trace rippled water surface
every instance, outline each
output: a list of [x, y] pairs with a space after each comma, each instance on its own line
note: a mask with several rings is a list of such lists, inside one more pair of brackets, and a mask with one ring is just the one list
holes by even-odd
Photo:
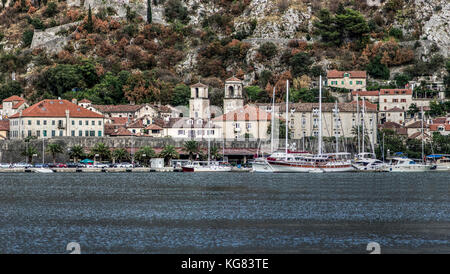
[[371, 174], [354, 173], [328, 174], [267, 174], [233, 173], [209, 174], [187, 173], [61, 174], [0, 174], [0, 253], [67, 253], [66, 244], [73, 241], [80, 243], [82, 253], [342, 253], [366, 253], [367, 243], [374, 241], [380, 244], [382, 253], [450, 253], [450, 173], [431, 172], [412, 174], [375, 173]]

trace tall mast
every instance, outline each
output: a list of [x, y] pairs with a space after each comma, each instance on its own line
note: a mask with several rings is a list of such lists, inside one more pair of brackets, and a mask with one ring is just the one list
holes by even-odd
[[285, 157], [287, 161], [288, 155], [288, 121], [289, 115], [288, 117], [289, 111], [289, 80], [287, 80], [286, 83], [286, 114], [285, 131]]
[[318, 148], [318, 154], [321, 155], [322, 155], [322, 75], [320, 75], [319, 86], [319, 129]]
[[336, 147], [336, 153], [340, 152], [339, 151], [339, 146], [338, 139], [339, 141], [338, 134], [338, 112], [337, 101], [335, 101], [335, 111], [334, 109], [335, 117], [335, 131]]
[[365, 116], [365, 100], [363, 97], [362, 102], [363, 100], [362, 113], [362, 153], [366, 152], [365, 151], [365, 118], [364, 120]]
[[359, 104], [359, 93], [357, 93], [357, 100], [356, 104], [357, 108], [357, 121], [356, 125], [357, 129], [357, 133], [358, 149], [358, 154], [362, 153], [361, 152], [360, 139], [360, 121]]
[[45, 162], [45, 156], [44, 141], [45, 139], [43, 135], [42, 142], [42, 164], [46, 163]]
[[274, 132], [275, 130], [274, 125], [275, 107], [275, 87], [274, 85], [273, 92], [272, 104], [271, 119], [271, 153], [273, 153], [274, 147], [273, 143], [274, 137]]
[[422, 115], [421, 123], [422, 139], [421, 137], [422, 141], [421, 147], [422, 151], [422, 163], [424, 160], [424, 119], [423, 106], [421, 106], [421, 117]]

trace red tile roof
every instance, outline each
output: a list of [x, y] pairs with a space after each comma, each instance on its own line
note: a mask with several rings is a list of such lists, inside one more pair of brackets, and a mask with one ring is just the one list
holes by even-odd
[[410, 89], [380, 89], [380, 95], [412, 95], [412, 90]]
[[226, 82], [241, 82], [241, 80], [233, 76], [234, 77], [231, 77], [227, 79], [226, 78]]
[[191, 86], [191, 87], [196, 88], [197, 87], [201, 87], [208, 88], [208, 86], [199, 82], [200, 83], [197, 83]]
[[[359, 103], [360, 107], [364, 107], [362, 106], [365, 105], [365, 110], [376, 111], [377, 109], [377, 104], [374, 104], [367, 101], [364, 101], [364, 105], [362, 100], [360, 100]], [[353, 101], [349, 103], [356, 105], [357, 102], [355, 101]], [[338, 106], [339, 108], [339, 105]]]
[[389, 109], [383, 112], [404, 112], [406, 111], [397, 107], [395, 107], [390, 109]]
[[[421, 128], [422, 126], [422, 121], [417, 121], [415, 122], [414, 122], [406, 126], [406, 128]], [[423, 123], [424, 128], [428, 127], [428, 126], [426, 122]]]
[[19, 101], [19, 102], [15, 104], [12, 108], [15, 109], [19, 108], [21, 105], [25, 104], [25, 101]]
[[244, 107], [231, 112], [225, 114], [213, 119], [215, 121], [270, 121], [271, 119], [271, 114], [255, 106], [249, 105], [245, 105]]
[[127, 121], [128, 123], [128, 118], [126, 117], [111, 117], [107, 119], [111, 120], [111, 123], [108, 124], [117, 125], [126, 125]]
[[110, 134], [110, 136], [133, 136], [134, 134], [128, 130], [123, 127], [119, 127], [118, 129], [114, 129]]
[[429, 125], [430, 131], [438, 131], [439, 126], [440, 127], [444, 127], [445, 131], [450, 131], [450, 124], [431, 124]]
[[10, 125], [9, 120], [5, 119], [6, 120], [0, 120], [0, 131], [9, 131]]
[[127, 128], [145, 128], [145, 126], [143, 122], [143, 118], [139, 118], [141, 119], [138, 119], [134, 121], [127, 125]]
[[388, 121], [383, 124], [379, 125], [379, 128], [391, 129], [395, 128], [399, 128], [403, 127], [399, 124], [395, 122]]
[[344, 78], [344, 74], [346, 73], [350, 74], [350, 78], [366, 78], [367, 76], [366, 71], [347, 71], [329, 70], [331, 71], [327, 71], [327, 78]]
[[149, 130], [162, 130], [163, 128], [155, 124], [151, 124], [149, 125], [144, 129]]
[[[412, 139], [416, 139], [418, 137], [422, 135], [422, 132], [417, 132], [415, 133], [408, 137], [408, 138]], [[429, 136], [429, 135], [425, 133], [423, 134], [424, 138], [430, 137]]]
[[103, 113], [124, 113], [135, 112], [141, 108], [143, 106], [141, 105], [92, 105], [92, 107]]
[[[66, 110], [69, 110], [69, 116], [79, 118], [103, 118], [103, 115], [94, 112], [86, 109], [71, 102], [67, 100], [62, 100], [46, 99], [35, 104], [27, 108], [22, 111], [21, 117], [66, 117]], [[17, 113], [9, 118], [16, 118], [20, 117], [20, 113]]]
[[379, 96], [379, 91], [352, 91], [352, 95], [355, 96], [357, 95], [362, 96]]
[[447, 117], [439, 117], [437, 118], [436, 118], [432, 120], [433, 124], [445, 124], [447, 121]]
[[24, 99], [18, 96], [14, 95], [12, 96], [7, 98], [3, 100], [3, 102], [7, 102], [20, 101], [25, 101]]

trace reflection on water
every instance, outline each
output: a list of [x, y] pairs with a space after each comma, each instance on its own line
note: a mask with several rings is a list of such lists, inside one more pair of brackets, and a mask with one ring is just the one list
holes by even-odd
[[411, 252], [450, 253], [450, 226], [449, 173], [430, 173], [412, 174], [375, 173], [371, 174], [352, 173], [344, 174], [254, 174], [246, 173], [200, 174], [192, 173], [104, 174], [0, 174], [0, 253], [65, 253], [66, 244], [73, 241], [79, 242], [83, 253], [306, 253], [366, 253], [367, 243], [374, 241], [380, 243], [382, 253]]

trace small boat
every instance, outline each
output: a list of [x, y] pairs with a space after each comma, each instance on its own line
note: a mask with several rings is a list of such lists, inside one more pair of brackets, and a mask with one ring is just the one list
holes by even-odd
[[37, 173], [53, 173], [54, 171], [48, 168], [35, 168], [33, 171]]
[[441, 154], [443, 155], [429, 155], [425, 158], [427, 158], [427, 162], [430, 162], [431, 164], [436, 166], [436, 171], [450, 171], [450, 155], [446, 154]]
[[357, 155], [357, 158], [354, 163], [353, 166], [355, 168], [359, 171], [381, 171], [386, 165], [383, 161], [376, 159], [376, 156], [372, 153], [361, 153]]
[[222, 162], [212, 162], [208, 163], [207, 161], [196, 161], [182, 167], [182, 172], [229, 172], [233, 169], [232, 168], [228, 163]]
[[409, 158], [403, 157], [394, 157], [389, 164], [384, 167], [383, 170], [389, 172], [422, 172], [429, 171], [435, 169], [435, 166], [423, 164], [418, 164], [413, 160]]

